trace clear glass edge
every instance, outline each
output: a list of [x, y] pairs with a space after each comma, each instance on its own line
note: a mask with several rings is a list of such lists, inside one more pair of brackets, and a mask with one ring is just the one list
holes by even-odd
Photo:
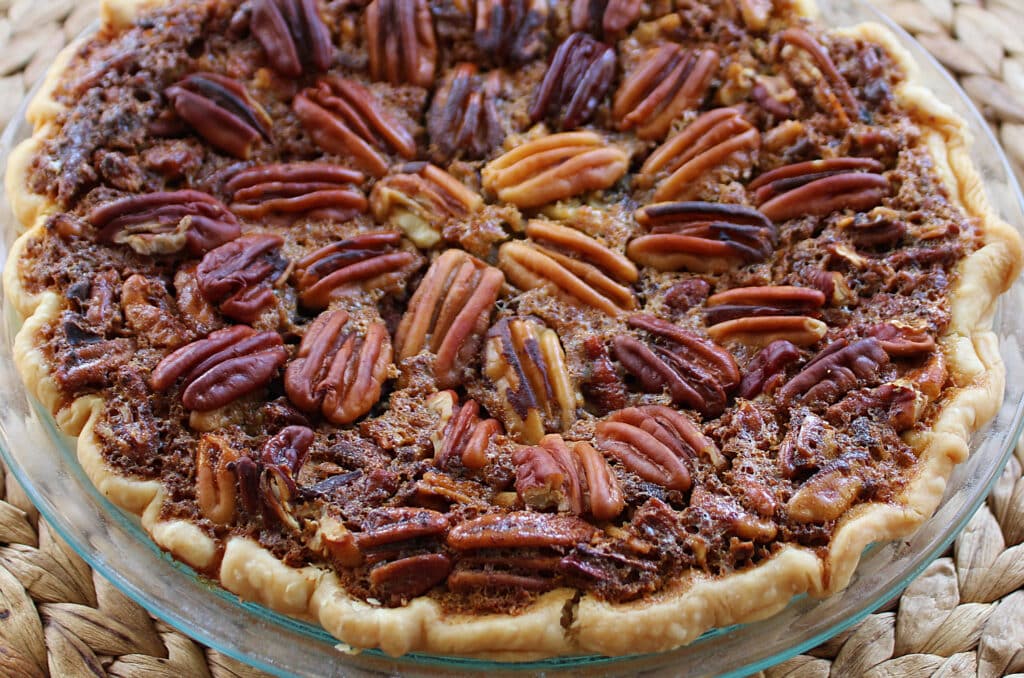
[[[153, 588], [125, 575], [111, 560], [112, 554], [98, 551], [92, 541], [81, 534], [51, 496], [40, 491], [35, 478], [24, 471], [21, 458], [14, 454], [8, 420], [9, 403], [0, 422], [0, 454], [42, 515], [85, 561], [146, 610], [178, 630], [212, 648], [275, 675], [360, 675], [394, 674], [445, 675], [471, 669], [500, 673], [585, 671], [589, 676], [610, 669], [617, 675], [635, 675], [639, 669], [646, 675], [680, 675], [676, 660], [689, 659], [707, 643], [738, 635], [747, 636], [759, 626], [777, 624], [780, 616], [806, 605], [808, 614], [829, 603], [849, 597], [866, 577], [866, 570], [888, 550], [900, 550], [896, 544], [878, 545], [867, 550], [854, 581], [844, 592], [818, 602], [802, 597], [781, 613], [763, 622], [713, 631], [685, 648], [662, 654], [616, 658], [580, 657], [511, 664], [460, 658], [417, 655], [397, 659], [372, 650], [355, 656], [340, 653], [327, 633], [312, 624], [297, 621], [251, 603], [247, 603], [197, 577], [194, 572], [160, 552], [133, 518], [117, 509], [94, 490], [49, 416], [33, 401], [30, 416], [61, 449], [69, 465], [56, 471], [58, 478], [77, 471], [86, 484], [83, 488], [104, 512], [99, 518], [114, 518], [117, 528], [164, 566], [190, 580], [192, 587], [243, 617], [241, 621], [267, 627], [271, 633], [297, 634], [322, 646], [329, 663], [315, 666], [302, 661], [286, 667], [278, 654], [246, 649], [220, 629], [203, 625], [190, 615], [194, 606], [179, 599], [161, 602], [153, 596]], [[970, 501], [961, 501], [951, 517], [942, 512], [954, 505], [948, 496], [935, 516], [903, 544], [908, 546], [930, 526], [943, 521], [947, 527], [920, 552], [898, 555], [904, 568], [858, 603], [856, 610], [818, 630], [813, 625], [802, 634], [802, 639], [748, 661], [743, 659], [721, 672], [706, 670], [721, 663], [711, 662], [692, 675], [742, 676], [766, 668], [811, 648], [850, 627], [890, 600], [944, 551], [972, 517], [998, 479], [1024, 424], [1024, 400], [1011, 401], [1009, 379], [1007, 398], [995, 421], [979, 436], [988, 436], [998, 423], [1011, 424], [999, 433], [1002, 448], [979, 477], [969, 478]], [[971, 156], [979, 156], [986, 145], [994, 154], [985, 159], [995, 162], [1000, 195], [991, 195], [1004, 217], [1024, 219], [1024, 199], [998, 143], [974, 106], [952, 78], [908, 34], [863, 0], [845, 6], [840, 0], [820, 3], [826, 24], [844, 27], [863, 20], [879, 21], [896, 33], [929, 79], [937, 77], [957, 98], [951, 104], [966, 116], [977, 139]], [[0, 139], [5, 158], [26, 128], [23, 120], [28, 98]], [[12, 332], [9, 304], [2, 302], [5, 312], [3, 358], [4, 377], [17, 376], [9, 369]], [[955, 470], [962, 473], [979, 452], [973, 449], [970, 459]], [[1017, 367], [1024, 366], [1019, 349], [1013, 356]], [[1017, 373], [1010, 361], [1004, 354], [1008, 374]], [[4, 203], [4, 217], [11, 221], [10, 208]], [[648, 672], [669, 667], [671, 673]], [[6, 260], [6, 241], [0, 254]], [[15, 395], [24, 397], [24, 387]]]

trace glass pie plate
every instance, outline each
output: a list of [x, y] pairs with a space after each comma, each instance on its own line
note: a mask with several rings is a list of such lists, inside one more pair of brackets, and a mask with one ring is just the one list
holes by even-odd
[[[974, 437], [970, 459], [955, 469], [939, 512], [907, 540], [869, 547], [846, 591], [821, 601], [802, 596], [770, 620], [711, 631], [689, 646], [668, 653], [620, 658], [579, 657], [515, 664], [422, 655], [393, 658], [376, 651], [346, 654], [324, 630], [239, 600], [160, 551], [132, 517], [119, 510], [98, 494], [76, 461], [73, 440], [59, 433], [51, 417], [28, 395], [13, 365], [11, 345], [20, 322], [10, 305], [0, 300], [0, 381], [3, 385], [0, 430], [3, 458], [45, 518], [87, 562], [147, 610], [184, 633], [220, 651], [277, 675], [448, 675], [480, 670], [499, 675], [517, 673], [677, 676], [684, 675], [746, 675], [815, 646], [889, 601], [947, 547], [985, 498], [1011, 452], [1021, 430], [1024, 363], [1024, 315], [1010, 310], [1024, 308], [1024, 282], [1018, 280], [1001, 302], [994, 324], [1008, 372], [1005, 400], [995, 420]], [[1011, 224], [1024, 225], [1024, 202], [1004, 156], [980, 115], [960, 88], [918, 44], [865, 3], [840, 0], [819, 0], [825, 25], [842, 27], [870, 19], [888, 24], [917, 59], [927, 85], [969, 122], [975, 141], [972, 153], [996, 210]], [[0, 140], [0, 157], [4, 161], [12, 147], [31, 133], [20, 113]], [[5, 198], [0, 210], [3, 239], [1, 263], [18, 231]]]

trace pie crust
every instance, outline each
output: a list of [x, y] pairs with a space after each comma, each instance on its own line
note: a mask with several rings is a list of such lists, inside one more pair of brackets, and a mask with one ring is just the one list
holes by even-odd
[[[84, 396], [68, 403], [50, 372], [40, 346], [39, 329], [58, 317], [64, 304], [55, 292], [30, 293], [22, 284], [20, 265], [26, 244], [58, 206], [30, 190], [27, 179], [31, 159], [45, 140], [53, 135], [62, 106], [51, 93], [80, 43], [69, 45], [57, 59], [26, 114], [36, 132], [10, 155], [6, 180], [7, 194], [24, 232], [11, 249], [3, 280], [8, 300], [25, 319], [14, 343], [15, 362], [30, 390], [55, 417], [62, 431], [77, 438], [78, 459], [94, 484], [112, 503], [137, 516], [156, 543], [190, 565], [206, 572], [219, 561], [215, 574], [225, 588], [244, 598], [293, 616], [317, 622], [344, 644], [356, 648], [380, 648], [391, 655], [420, 652], [515, 661], [588, 653], [615, 655], [664, 651], [691, 642], [708, 629], [763, 619], [775, 615], [797, 595], [828, 596], [846, 587], [867, 544], [906, 537], [937, 508], [952, 468], [968, 457], [970, 437], [995, 415], [1003, 397], [1004, 369], [991, 323], [998, 296], [1009, 288], [1021, 269], [1021, 243], [1017, 233], [993, 212], [968, 152], [970, 142], [965, 123], [917, 81], [917, 66], [886, 27], [866, 23], [838, 32], [881, 45], [908, 75], [894, 95], [922, 130], [936, 169], [957, 204], [980, 221], [983, 242], [978, 249], [960, 262], [956, 285], [949, 298], [951, 321], [941, 343], [955, 389], [948, 394], [929, 430], [906, 433], [905, 441], [920, 454], [919, 469], [901, 496], [900, 505], [860, 504], [839, 520], [826, 559], [806, 548], [787, 545], [760, 566], [719, 578], [691, 574], [653, 596], [626, 603], [612, 603], [565, 588], [546, 592], [516, 614], [462, 614], [445, 611], [437, 601], [421, 596], [400, 607], [381, 607], [349, 595], [334, 573], [312, 565], [293, 569], [250, 538], [232, 537], [223, 548], [191, 522], [159, 518], [166, 492], [159, 481], [126, 477], [105, 461], [94, 427], [104, 404], [99, 396]], [[103, 22], [110, 30], [118, 31], [161, 0], [102, 0]], [[813, 16], [814, 7], [804, 3], [802, 13]]]

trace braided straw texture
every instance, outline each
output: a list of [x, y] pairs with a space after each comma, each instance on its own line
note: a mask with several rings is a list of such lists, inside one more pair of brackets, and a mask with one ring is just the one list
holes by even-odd
[[[933, 678], [1024, 676], [1024, 444], [1019, 446], [994, 491], [946, 555], [938, 560], [883, 610], [817, 648], [758, 674], [766, 678], [819, 678], [829, 676]], [[200, 645], [153, 618], [93, 571], [41, 519], [15, 480], [0, 465], [0, 676], [126, 676], [239, 678], [266, 675]], [[1024, 0], [872, 0], [913, 35], [955, 75], [985, 115], [1008, 154], [1018, 178], [1024, 181]], [[94, 20], [96, 3], [91, 0], [0, 0], [0, 127], [12, 119], [23, 96], [65, 44]]]

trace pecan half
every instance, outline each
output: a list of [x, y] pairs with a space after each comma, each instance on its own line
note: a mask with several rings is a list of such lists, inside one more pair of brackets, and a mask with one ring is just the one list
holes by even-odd
[[393, 85], [410, 84], [426, 88], [433, 84], [437, 54], [437, 48], [431, 12], [427, 0], [373, 0], [367, 7], [365, 13], [366, 28], [365, 35], [371, 76], [376, 80], [385, 80]]
[[704, 101], [719, 65], [719, 54], [713, 49], [685, 50], [675, 43], [667, 43], [646, 53], [639, 67], [624, 78], [614, 98], [612, 116], [620, 130], [636, 129], [637, 138], [661, 141], [669, 131], [674, 121], [690, 110], [696, 109]]
[[883, 170], [882, 163], [871, 158], [842, 157], [798, 163], [781, 167], [763, 174], [748, 185], [760, 210], [769, 218], [777, 222], [804, 216], [825, 216], [840, 210], [850, 209], [856, 211], [869, 209], [879, 204], [888, 193], [888, 179], [877, 173]]
[[722, 273], [740, 266], [765, 260], [772, 255], [777, 237], [776, 227], [767, 217], [755, 209], [746, 206], [704, 202], [670, 202], [650, 205], [635, 212], [637, 222], [652, 231], [631, 241], [627, 248], [627, 255], [636, 262], [663, 271], [687, 270], [704, 273]]
[[196, 449], [196, 478], [195, 482], [196, 502], [202, 515], [214, 523], [223, 525], [232, 521], [236, 514], [236, 478], [233, 464], [239, 457], [238, 451], [232, 448], [228, 440], [220, 436], [204, 432], [199, 439]]
[[238, 237], [241, 232], [237, 219], [221, 202], [208, 194], [193, 190], [182, 190], [170, 192], [158, 192], [127, 197], [100, 205], [89, 212], [87, 219], [97, 230], [97, 242], [126, 244], [138, 253], [146, 255], [172, 254], [184, 249], [194, 256], [198, 256]]
[[180, 379], [181, 400], [187, 409], [201, 412], [212, 411], [265, 386], [275, 375], [288, 357], [280, 336], [275, 332], [257, 332], [249, 326], [238, 325], [214, 332], [207, 337], [183, 346], [163, 358], [153, 371], [150, 380], [152, 388], [160, 393], [166, 391]]
[[587, 31], [605, 39], [615, 39], [620, 36], [638, 19], [642, 4], [642, 0], [573, 0], [571, 7], [570, 24], [574, 31]]
[[152, 346], [163, 348], [177, 348], [192, 337], [192, 333], [178, 318], [173, 299], [162, 284], [152, 281], [140, 274], [133, 274], [123, 284], [121, 290], [121, 306], [123, 310], [126, 326], [140, 338], [144, 338]]
[[297, 262], [295, 275], [301, 302], [306, 308], [319, 309], [327, 307], [335, 296], [353, 288], [368, 290], [382, 289], [394, 286], [399, 281], [404, 281], [420, 263], [419, 257], [412, 252], [401, 249], [402, 239], [401, 234], [395, 231], [377, 231], [362, 234], [327, 245], [311, 253]]
[[476, 0], [474, 41], [479, 48], [500, 64], [522, 64], [539, 57], [546, 48], [546, 27], [549, 9], [547, 0]]
[[513, 452], [512, 460], [516, 467], [516, 490], [525, 505], [535, 510], [553, 509], [578, 515], [589, 513], [598, 520], [611, 520], [620, 514], [625, 505], [621, 488], [606, 460], [587, 442], [577, 442], [568, 444], [557, 434], [544, 436], [539, 445], [519, 448]]
[[625, 467], [643, 479], [672, 490], [687, 491], [691, 485], [691, 471], [688, 464], [700, 458], [718, 468], [725, 466], [725, 461], [717, 447], [688, 417], [668, 407], [657, 405], [628, 408], [612, 414], [596, 426], [596, 444], [599, 449], [615, 458]]
[[395, 337], [395, 346], [400, 362], [425, 350], [435, 354], [434, 375], [440, 388], [450, 388], [463, 383], [465, 371], [478, 354], [484, 334], [489, 326], [490, 317], [504, 282], [504, 277], [501, 271], [487, 265], [462, 251], [451, 249], [441, 254], [432, 265], [413, 296], [401, 321]]
[[780, 385], [785, 376], [786, 369], [800, 359], [800, 352], [796, 345], [786, 340], [776, 340], [765, 346], [753, 359], [747, 367], [747, 371], [740, 384], [738, 393], [741, 398], [752, 399], [763, 393], [771, 393]]
[[526, 228], [530, 241], [515, 241], [506, 243], [499, 249], [498, 262], [510, 282], [521, 289], [545, 289], [554, 296], [574, 305], [592, 307], [612, 316], [637, 308], [636, 298], [628, 285], [638, 280], [638, 272], [632, 262], [590, 237], [574, 229], [543, 220], [532, 220]]
[[899, 244], [908, 231], [908, 227], [898, 211], [879, 206], [866, 213], [859, 213], [841, 223], [844, 229], [849, 233], [851, 241], [856, 247], [863, 249], [890, 249]]
[[241, 322], [254, 322], [265, 308], [273, 304], [275, 297], [271, 285], [286, 267], [286, 262], [278, 252], [284, 241], [279, 235], [257, 233], [242, 236], [207, 253], [200, 262], [196, 271], [200, 292], [207, 301], [218, 306], [223, 315]]
[[271, 129], [272, 122], [266, 112], [249, 93], [241, 83], [225, 76], [213, 73], [193, 73], [169, 88], [165, 92], [178, 116], [187, 122], [209, 143], [216, 148], [238, 158], [248, 159], [257, 141], [261, 138], [268, 142], [272, 142]]
[[429, 163], [410, 163], [399, 169], [399, 173], [388, 176], [376, 183], [371, 194], [370, 202], [374, 215], [378, 221], [401, 229], [417, 247], [430, 248], [440, 242], [443, 226], [449, 219], [466, 217], [476, 212], [484, 204], [481, 197], [445, 171]]
[[616, 56], [613, 48], [598, 41], [585, 33], [578, 32], [569, 36], [557, 49], [545, 75], [536, 92], [528, 113], [533, 124], [547, 118], [557, 128], [563, 130], [573, 129], [588, 121], [603, 101], [614, 79], [616, 67]]
[[258, 462], [243, 456], [234, 464], [246, 511], [251, 515], [261, 514], [267, 524], [278, 522], [297, 533], [301, 528], [292, 508], [292, 501], [299, 493], [295, 479], [306, 457], [314, 437], [312, 430], [302, 426], [289, 426], [267, 440], [263, 447]]
[[448, 73], [435, 93], [427, 117], [427, 130], [438, 161], [445, 162], [457, 157], [469, 159], [480, 159], [486, 156], [504, 140], [505, 134], [495, 102], [501, 92], [501, 71], [492, 71], [485, 76], [479, 76], [476, 65], [469, 63], [460, 63]]
[[883, 384], [872, 389], [863, 389], [852, 392], [835, 405], [830, 406], [826, 412], [826, 416], [830, 421], [848, 425], [858, 418], [867, 417], [873, 422], [886, 422], [898, 433], [908, 430], [914, 426], [927, 405], [926, 397], [918, 394], [917, 390], [910, 385], [896, 382]]
[[332, 65], [334, 53], [330, 32], [319, 13], [316, 0], [253, 0], [250, 24], [252, 33], [263, 47], [271, 66], [280, 74], [292, 78], [297, 78], [305, 72], [324, 72]]
[[843, 112], [848, 116], [845, 122], [856, 121], [860, 120], [860, 107], [845, 77], [841, 74], [825, 48], [807, 32], [799, 28], [788, 28], [777, 35], [775, 48], [779, 48], [783, 45], [789, 45], [803, 50], [812, 57], [815, 64], [823, 76], [829, 87], [823, 95], [830, 103], [838, 100], [839, 106], [831, 105], [826, 108], [838, 112]]
[[362, 531], [354, 535], [356, 545], [370, 569], [369, 578], [372, 592], [393, 603], [422, 595], [445, 580], [451, 570], [451, 558], [438, 550], [448, 530], [448, 519], [442, 514], [426, 508], [376, 508], [363, 520]]
[[814, 345], [827, 333], [827, 325], [813, 317], [825, 303], [825, 295], [817, 289], [789, 286], [761, 286], [737, 288], [713, 295], [706, 300], [705, 320], [708, 325], [708, 334], [715, 341], [721, 343], [731, 339], [753, 346], [765, 346], [777, 340], [784, 340], [800, 346]]
[[450, 467], [453, 459], [459, 459], [464, 467], [474, 470], [479, 470], [488, 464], [488, 448], [493, 437], [503, 432], [500, 423], [494, 419], [480, 419], [480, 406], [471, 399], [459, 406], [458, 396], [454, 391], [446, 390], [431, 396], [426, 405], [440, 416], [440, 424], [432, 436], [434, 451], [434, 463], [438, 468], [445, 469]]
[[557, 586], [559, 565], [564, 554], [580, 544], [588, 544], [599, 531], [586, 522], [574, 516], [528, 512], [514, 512], [506, 514], [494, 513], [464, 522], [452, 528], [447, 537], [447, 544], [458, 553], [458, 563], [446, 582], [450, 591], [472, 593], [481, 590], [545, 591]]
[[263, 165], [239, 171], [225, 185], [225, 190], [232, 196], [231, 210], [243, 218], [258, 220], [273, 214], [299, 215], [307, 213], [310, 217], [346, 221], [365, 211], [368, 205], [366, 198], [357, 187], [365, 179], [361, 173], [338, 165], [318, 162]]
[[649, 314], [635, 314], [628, 318], [629, 325], [648, 334], [647, 340], [643, 341], [631, 335], [621, 335], [614, 338], [612, 343], [614, 355], [627, 371], [635, 377], [644, 391], [651, 393], [667, 392], [674, 404], [691, 406], [706, 416], [716, 416], [724, 411], [729, 394], [740, 382], [739, 370], [733, 357], [727, 350], [687, 330]]
[[777, 461], [782, 477], [790, 480], [807, 478], [841, 453], [837, 439], [835, 428], [823, 419], [815, 414], [804, 411], [799, 418], [794, 417], [790, 424], [790, 428], [779, 447]]
[[876, 338], [867, 338], [851, 343], [844, 339], [837, 340], [822, 351], [782, 388], [778, 392], [779, 400], [784, 403], [798, 402], [809, 405], [820, 402], [833, 402], [841, 395], [869, 381], [878, 379], [881, 369], [889, 363], [889, 357]]
[[386, 111], [369, 89], [354, 81], [338, 77], [325, 77], [320, 79], [315, 87], [305, 89], [294, 98], [292, 108], [304, 127], [318, 146], [329, 153], [353, 157], [360, 166], [374, 176], [381, 177], [387, 172], [388, 162], [383, 153], [394, 152], [410, 161], [416, 154], [416, 144], [412, 134]]
[[820, 471], [807, 480], [793, 495], [787, 503], [786, 508], [789, 518], [798, 523], [827, 522], [838, 519], [850, 508], [859, 497], [864, 487], [864, 480], [855, 470], [840, 467]]
[[621, 149], [607, 144], [601, 136], [588, 131], [547, 135], [521, 145], [487, 164], [482, 170], [483, 186], [501, 200], [523, 208], [537, 207], [594, 190], [604, 190], [615, 184], [625, 173], [628, 167], [628, 157]]
[[502, 407], [500, 412], [494, 412], [504, 421], [506, 430], [521, 442], [532, 444], [538, 443], [545, 433], [567, 431], [576, 420], [576, 410], [582, 399], [570, 374], [563, 349], [557, 333], [535, 318], [510, 317], [502, 319], [490, 329], [487, 335], [483, 372], [497, 391]]
[[688, 199], [699, 187], [701, 178], [711, 172], [719, 169], [732, 171], [741, 170], [752, 165], [753, 158], [760, 146], [760, 135], [757, 129], [744, 119], [738, 110], [731, 108], [718, 108], [702, 114], [680, 132], [667, 140], [648, 157], [637, 176], [642, 185], [653, 185], [660, 175], [669, 174], [658, 185], [653, 196], [655, 201]]
[[390, 337], [383, 323], [373, 322], [361, 333], [346, 328], [349, 318], [348, 313], [342, 310], [324, 312], [311, 324], [302, 340], [296, 357], [286, 369], [284, 381], [285, 391], [289, 398], [299, 409], [310, 413], [321, 412], [329, 422], [340, 425], [352, 423], [367, 413], [379, 400], [383, 384], [387, 379], [392, 356]]
[[888, 355], [898, 358], [911, 357], [917, 357], [932, 353], [936, 347], [936, 343], [933, 337], [923, 328], [916, 328], [893, 322], [877, 324], [867, 330], [867, 334], [877, 339]]

